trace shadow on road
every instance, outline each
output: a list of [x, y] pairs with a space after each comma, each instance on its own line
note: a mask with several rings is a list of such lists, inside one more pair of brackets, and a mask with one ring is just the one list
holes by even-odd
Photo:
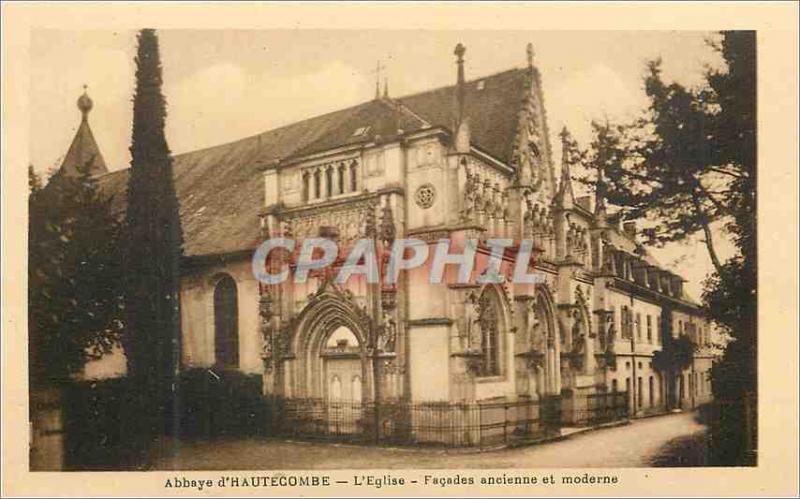
[[704, 430], [693, 434], [677, 438], [667, 442], [651, 460], [650, 465], [654, 467], [691, 467], [710, 466], [708, 432]]

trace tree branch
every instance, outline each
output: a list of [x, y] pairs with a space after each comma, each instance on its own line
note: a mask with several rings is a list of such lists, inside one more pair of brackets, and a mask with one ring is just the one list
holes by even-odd
[[696, 196], [692, 196], [692, 200], [698, 215], [698, 218], [703, 229], [705, 237], [705, 241], [709, 255], [717, 273], [722, 274], [722, 265], [716, 252], [713, 240], [713, 236], [710, 228], [710, 224], [707, 216], [703, 210]]
[[706, 188], [702, 184], [699, 180], [695, 183], [703, 192], [710, 201], [716, 206], [718, 210], [727, 213], [727, 209], [720, 201], [713, 197], [712, 193]]
[[715, 172], [734, 177], [735, 178], [742, 178], [746, 177], [742, 174], [722, 169], [721, 168], [708, 166], [707, 169], [711, 171]]

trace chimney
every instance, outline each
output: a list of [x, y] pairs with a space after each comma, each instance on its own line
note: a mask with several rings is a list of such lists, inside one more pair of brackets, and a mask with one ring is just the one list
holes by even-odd
[[628, 221], [623, 223], [623, 232], [630, 237], [633, 238], [636, 236], [636, 222], [634, 221]]

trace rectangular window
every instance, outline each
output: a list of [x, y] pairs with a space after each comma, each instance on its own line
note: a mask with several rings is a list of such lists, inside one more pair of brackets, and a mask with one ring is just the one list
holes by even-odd
[[637, 340], [641, 341], [642, 338], [641, 315], [642, 314], [638, 313], [636, 315], [636, 332]]
[[622, 339], [630, 339], [632, 331], [631, 328], [631, 313], [627, 306], [623, 306], [621, 309], [621, 317]]
[[626, 390], [629, 403], [629, 406], [631, 406], [633, 402], [631, 387], [631, 378], [629, 377], [625, 379], [626, 386]]
[[652, 343], [653, 338], [652, 333], [652, 319], [651, 315], [647, 315], [646, 317], [647, 331], [647, 339], [648, 343]]
[[638, 398], [637, 404], [638, 408], [643, 406], [643, 394], [642, 377], [638, 377], [637, 382], [637, 400]]
[[662, 325], [662, 324], [660, 315], [659, 315], [656, 317], [655, 343], [658, 345], [662, 344], [661, 343]]

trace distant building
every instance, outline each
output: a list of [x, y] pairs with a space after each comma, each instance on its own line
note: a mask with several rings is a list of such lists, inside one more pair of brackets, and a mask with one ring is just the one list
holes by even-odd
[[[185, 242], [185, 272], [181, 289], [183, 365], [238, 370], [263, 376], [264, 392], [289, 399], [373, 401], [374, 397], [411, 403], [560, 400], [561, 419], [566, 424], [582, 424], [591, 396], [626, 391], [630, 414], [645, 414], [695, 406], [710, 399], [710, 327], [697, 304], [684, 293], [682, 278], [660, 266], [637, 241], [634, 222], [621, 224], [608, 215], [604, 199], [574, 196], [568, 164], [553, 165], [541, 84], [530, 46], [527, 67], [466, 81], [463, 68], [464, 47], [458, 46], [456, 84], [401, 98], [377, 94], [373, 100], [231, 143], [175, 156], [174, 170]], [[324, 273], [313, 274], [306, 282], [267, 287], [255, 280], [250, 266], [254, 250], [266, 237], [286, 236], [301, 239], [323, 233], [336, 238], [342, 248], [367, 235], [386, 245], [395, 238], [415, 237], [426, 241], [501, 238], [534, 239], [537, 257], [534, 268], [546, 278], [542, 285], [431, 283], [411, 272], [403, 273], [397, 286], [371, 285], [356, 278], [339, 287]], [[69, 170], [92, 154], [102, 187], [115, 195], [122, 212], [128, 171], [107, 172], [86, 120], [91, 105], [82, 100], [83, 123], [61, 169]], [[698, 345], [691, 365], [674, 372], [653, 366], [654, 353], [682, 334]]]

